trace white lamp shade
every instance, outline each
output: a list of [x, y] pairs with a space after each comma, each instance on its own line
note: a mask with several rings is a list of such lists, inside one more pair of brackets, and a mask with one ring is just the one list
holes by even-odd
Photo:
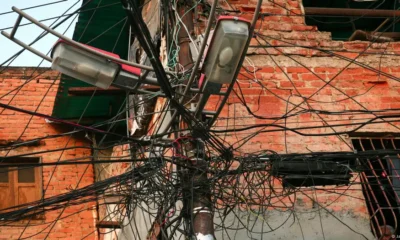
[[52, 68], [72, 77], [98, 87], [105, 89], [109, 88], [118, 73], [119, 65], [104, 58], [95, 55], [75, 47], [62, 42], [61, 42], [56, 45], [52, 55]]
[[204, 71], [207, 81], [222, 84], [228, 84], [232, 82], [241, 57], [245, 49], [244, 49], [249, 36], [249, 27], [248, 23], [243, 21], [232, 18], [233, 19], [223, 19], [217, 24], [217, 28], [214, 33], [210, 48], [209, 47], [204, 65]]

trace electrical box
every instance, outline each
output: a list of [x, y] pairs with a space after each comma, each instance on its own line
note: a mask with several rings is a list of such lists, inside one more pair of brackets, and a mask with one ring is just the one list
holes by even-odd
[[320, 156], [316, 155], [290, 156], [283, 159], [272, 161], [272, 175], [278, 178], [281, 178], [284, 187], [292, 187], [338, 185], [349, 184], [352, 173], [351, 169], [356, 165], [356, 157], [343, 155], [338, 156], [334, 155], [328, 156], [330, 155]]

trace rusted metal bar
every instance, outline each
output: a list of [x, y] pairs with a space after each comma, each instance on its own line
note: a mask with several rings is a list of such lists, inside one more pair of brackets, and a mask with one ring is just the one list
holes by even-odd
[[306, 7], [305, 9], [304, 7], [305, 15], [320, 16], [353, 16], [374, 17], [380, 17], [384, 18], [393, 17], [399, 17], [400, 15], [400, 11], [398, 10], [394, 10], [372, 9], [361, 9], [339, 8], [324, 8], [310, 7]]
[[373, 32], [378, 32], [383, 26], [384, 28], [384, 25], [388, 23], [391, 19], [390, 18], [386, 18]]
[[[365, 185], [363, 186], [365, 189], [365, 191], [366, 201], [369, 206], [369, 208], [373, 210], [375, 209], [373, 203], [377, 203], [377, 200], [375, 196], [372, 191], [373, 191], [370, 184], [369, 183], [368, 177], [366, 176], [365, 172], [362, 172], [360, 175], [361, 182], [365, 183]], [[380, 224], [378, 219], [377, 218], [377, 213], [378, 211], [382, 217], [383, 215], [383, 213], [381, 209], [379, 207], [377, 210], [376, 208], [374, 215], [370, 216], [370, 222], [371, 228], [375, 236], [377, 236], [377, 232], [375, 227], [373, 226], [379, 226]]]
[[[351, 138], [360, 138], [360, 139], [368, 137], [369, 138], [393, 138], [400, 137], [400, 133], [396, 132], [382, 132], [384, 133], [379, 132], [373, 133], [375, 132], [353, 132], [355, 133], [350, 133], [349, 136]], [[395, 145], [394, 148], [395, 149], [396, 149]], [[393, 144], [394, 146], [394, 143]]]
[[[380, 186], [380, 193], [383, 197], [385, 201], [385, 202], [384, 206], [388, 206], [388, 209], [387, 207], [383, 208], [375, 195], [374, 191], [371, 187], [371, 183], [368, 181], [368, 177], [366, 177], [367, 181], [367, 185], [370, 191], [369, 192], [373, 197], [375, 201], [376, 206], [376, 210], [372, 205], [372, 210], [375, 210], [374, 216], [376, 214], [377, 210], [379, 210], [381, 214], [381, 219], [382, 217], [381, 223], [378, 219], [377, 229], [373, 229], [377, 237], [381, 237], [383, 234], [381, 227], [382, 226], [387, 226], [388, 224], [385, 213], [383, 213], [382, 209], [391, 211], [391, 212], [387, 214], [392, 214], [395, 224], [394, 228], [397, 229], [397, 222], [396, 215], [393, 210], [394, 207], [392, 206], [383, 186], [384, 186], [381, 181], [379, 175], [374, 167], [371, 162], [371, 158], [367, 162], [370, 172], [371, 170], [372, 176], [376, 182], [374, 183]], [[365, 147], [363, 143], [360, 139], [359, 141], [362, 151], [370, 150]], [[371, 149], [372, 150], [376, 150], [373, 141], [369, 138]], [[377, 160], [381, 168], [383, 165], [380, 159]], [[377, 234], [378, 230], [380, 232]]]
[[162, 222], [162, 218], [165, 217], [164, 211], [162, 207], [161, 206], [158, 210], [157, 215], [154, 220], [148, 234], [146, 238], [146, 240], [155, 240], [159, 239], [161, 232]]
[[[393, 174], [390, 171], [390, 169], [386, 170], [389, 165], [391, 166], [393, 170], [397, 172], [396, 168], [393, 163], [391, 158], [388, 156], [384, 157], [384, 158], [386, 161], [387, 165], [385, 167], [384, 165], [381, 160], [382, 159], [378, 159], [379, 161], [380, 167], [381, 165], [382, 170], [386, 176], [387, 180], [394, 191], [395, 188], [393, 184], [393, 178], [389, 177]], [[397, 202], [398, 203], [400, 203], [399, 195], [395, 194], [394, 195]], [[386, 151], [385, 145], [383, 141], [383, 139], [380, 139], [381, 144], [384, 150], [385, 149]]]
[[348, 41], [360, 40], [364, 41], [364, 40], [377, 42], [379, 43], [388, 42], [392, 42], [399, 39], [400, 38], [400, 34], [396, 32], [378, 32], [381, 28], [391, 20], [391, 18], [386, 18], [374, 31], [370, 32], [359, 30], [354, 31]]
[[361, 30], [357, 30], [350, 36], [349, 41], [361, 40], [364, 41], [372, 41], [380, 43], [385, 42], [392, 42], [397, 40], [400, 39], [400, 33], [396, 32], [368, 32]]

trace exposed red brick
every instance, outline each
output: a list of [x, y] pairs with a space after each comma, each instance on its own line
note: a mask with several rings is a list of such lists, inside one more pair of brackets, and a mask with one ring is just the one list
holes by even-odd
[[[0, 102], [23, 109], [36, 111], [36, 109], [41, 113], [51, 115], [59, 82], [57, 78], [58, 72], [45, 68], [39, 68], [34, 72], [34, 68], [24, 68], [13, 67], [3, 71], [0, 75], [0, 96], [25, 84], [23, 87], [13, 93], [14, 98], [6, 97], [2, 98]], [[33, 117], [29, 115], [7, 110], [0, 109], [0, 142], [5, 143], [9, 143], [19, 140], [27, 140], [50, 135], [62, 133], [51, 124], [47, 123], [43, 118]], [[88, 209], [86, 215], [82, 216], [78, 214], [72, 215], [67, 218], [59, 219], [56, 226], [48, 236], [48, 239], [68, 240], [71, 239], [82, 239], [91, 232], [93, 232], [87, 239], [97, 239], [94, 221], [96, 214], [96, 209], [93, 203], [87, 203], [79, 206], [83, 209]], [[77, 187], [77, 180], [82, 177], [83, 172], [80, 165], [63, 165], [56, 168], [49, 166], [43, 167], [43, 174], [42, 178], [44, 189], [44, 194], [46, 198], [70, 191], [68, 189]], [[90, 146], [90, 143], [79, 139], [64, 137], [53, 139], [48, 139], [42, 140], [39, 146], [33, 146], [17, 148], [10, 151], [0, 151], [0, 157], [6, 154], [10, 156], [53, 149], [60, 149], [66, 147], [69, 140], [68, 146]], [[85, 157], [91, 155], [91, 150], [73, 149], [64, 151], [61, 157], [61, 152], [53, 152], [35, 155], [41, 158], [43, 162], [49, 162], [64, 161], [69, 159]], [[32, 220], [22, 237], [30, 239], [44, 239], [47, 235], [48, 229], [41, 233], [44, 226], [40, 224], [42, 220]], [[17, 239], [26, 225], [26, 223], [18, 227], [0, 227], [0, 238], [9, 239]], [[86, 186], [94, 182], [92, 166], [89, 166], [79, 186], [80, 187]], [[49, 222], [59, 217], [60, 211], [52, 211], [45, 214], [46, 221]], [[28, 82], [24, 77], [41, 72], [40, 79], [34, 79]], [[64, 215], [78, 212], [75, 207], [66, 207]], [[81, 224], [87, 222], [87, 227], [84, 231]], [[69, 226], [61, 228], [57, 226]]]

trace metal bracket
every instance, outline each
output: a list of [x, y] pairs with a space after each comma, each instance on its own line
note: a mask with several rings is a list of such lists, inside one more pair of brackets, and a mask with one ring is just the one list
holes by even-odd
[[[2, 35], [35, 54], [43, 58], [48, 61], [52, 62], [52, 59], [46, 55], [17, 39], [14, 37], [22, 19], [23, 18], [27, 19], [27, 20], [46, 31], [46, 32], [51, 34], [63, 40], [69, 44], [73, 46], [88, 52], [115, 62], [120, 64], [124, 64], [130, 66], [147, 70], [153, 71], [153, 67], [138, 64], [125, 60], [104, 54], [88, 47], [67, 37], [51, 28], [43, 24], [23, 11], [15, 7], [11, 9], [19, 15], [15, 24], [10, 34], [3, 31], [1, 33]], [[174, 74], [169, 72], [165, 72], [168, 74]]]
[[[20, 14], [17, 19], [12, 30], [10, 34], [4, 31], [1, 31], [1, 34], [12, 41], [31, 52], [44, 59], [50, 62], [52, 62], [52, 59], [45, 54], [33, 48], [32, 47], [16, 38], [15, 37], [18, 27], [19, 27], [23, 17], [24, 16]], [[14, 8], [13, 6], [13, 9], [15, 12]]]

